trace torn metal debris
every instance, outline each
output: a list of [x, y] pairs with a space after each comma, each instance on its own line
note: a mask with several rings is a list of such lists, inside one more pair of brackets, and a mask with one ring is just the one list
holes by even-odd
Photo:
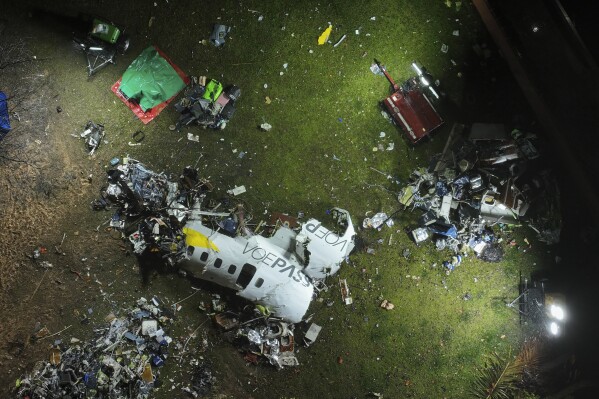
[[[295, 355], [296, 349], [295, 344], [296, 340], [295, 325], [287, 322], [280, 318], [272, 317], [264, 307], [258, 305], [253, 309], [246, 306], [238, 314], [229, 310], [214, 314], [214, 322], [224, 329], [224, 338], [236, 345], [246, 361], [253, 364], [267, 363], [279, 369], [300, 365]], [[228, 327], [232, 321], [234, 328]]]
[[363, 228], [372, 228], [376, 229], [380, 231], [382, 229], [382, 225], [385, 224], [389, 227], [393, 226], [394, 223], [391, 217], [389, 217], [385, 212], [380, 212], [371, 217], [368, 217], [363, 220]]
[[232, 28], [221, 24], [215, 24], [209, 39], [211, 44], [217, 47], [222, 47], [225, 43], [225, 38]]
[[81, 138], [85, 139], [85, 141], [89, 155], [93, 155], [96, 150], [100, 145], [105, 135], [104, 126], [101, 124], [97, 124], [91, 121], [88, 121], [85, 126], [83, 131], [80, 135]]

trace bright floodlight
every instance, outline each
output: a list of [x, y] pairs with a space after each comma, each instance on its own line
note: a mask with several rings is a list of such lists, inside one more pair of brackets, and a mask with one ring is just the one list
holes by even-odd
[[564, 311], [562, 307], [557, 305], [551, 305], [550, 310], [550, 312], [551, 316], [560, 321], [564, 319]]
[[559, 327], [557, 323], [552, 321], [549, 327], [550, 332], [554, 335], [558, 335], [559, 331]]

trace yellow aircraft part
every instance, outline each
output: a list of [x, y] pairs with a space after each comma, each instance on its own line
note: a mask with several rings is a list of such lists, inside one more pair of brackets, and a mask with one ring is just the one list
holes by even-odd
[[205, 248], [209, 248], [219, 252], [218, 247], [206, 236], [197, 231], [187, 227], [183, 227], [183, 232], [185, 235], [186, 245], [191, 246]]
[[327, 41], [328, 40], [332, 30], [332, 25], [329, 25], [318, 38], [318, 45], [324, 45]]

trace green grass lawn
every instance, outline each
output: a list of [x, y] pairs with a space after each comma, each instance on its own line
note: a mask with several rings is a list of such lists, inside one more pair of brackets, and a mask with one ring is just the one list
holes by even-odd
[[[299, 212], [324, 221], [326, 210], [336, 205], [349, 210], [357, 227], [368, 212], [393, 212], [399, 208], [395, 194], [402, 188], [371, 168], [396, 176], [404, 184], [413, 168], [427, 165], [431, 155], [440, 152], [453, 122], [463, 122], [457, 115], [467, 114], [464, 78], [457, 75], [472, 58], [472, 45], [486, 35], [472, 5], [464, 1], [459, 10], [441, 0], [413, 1], [377, 1], [354, 2], [226, 1], [217, 4], [165, 2], [135, 10], [126, 2], [98, 11], [129, 28], [133, 43], [130, 52], [86, 82], [83, 59], [56, 60], [53, 68], [60, 70], [60, 63], [75, 63], [80, 76], [56, 77], [66, 92], [81, 95], [81, 107], [70, 111], [74, 130], [89, 119], [105, 122], [109, 144], [100, 149], [96, 158], [103, 166], [112, 157], [128, 154], [155, 169], [177, 173], [186, 165], [195, 164], [201, 153], [200, 173], [213, 181], [219, 191], [243, 184], [249, 189], [242, 197], [251, 205], [256, 223], [266, 211]], [[328, 282], [330, 290], [321, 294], [323, 302], [315, 301], [309, 311], [324, 329], [314, 346], [299, 351], [300, 370], [260, 371], [270, 382], [247, 394], [255, 397], [338, 398], [363, 397], [370, 392], [380, 392], [387, 398], [466, 398], [477, 369], [487, 354], [517, 350], [521, 337], [516, 311], [504, 305], [516, 296], [520, 271], [525, 274], [549, 255], [537, 242], [527, 253], [509, 247], [501, 264], [484, 263], [470, 256], [448, 277], [440, 264], [452, 254], [437, 251], [430, 241], [418, 247], [407, 236], [418, 214], [407, 211], [398, 213], [393, 227], [359, 233], [376, 254], [358, 253]], [[178, 116], [171, 106], [145, 127], [107, 90], [142, 49], [153, 43], [160, 47], [188, 74], [218, 79], [224, 84], [237, 84], [242, 90], [237, 112], [223, 132], [190, 127], [179, 133], [168, 130]], [[419, 60], [440, 80], [447, 97], [441, 107], [446, 125], [415, 148], [408, 145], [401, 132], [380, 115], [379, 101], [389, 93], [389, 82], [368, 70], [374, 58], [380, 59], [399, 82], [411, 75], [410, 62]], [[215, 21], [233, 26], [223, 49], [202, 45]], [[355, 303], [343, 305], [336, 280], [346, 277]], [[128, 147], [132, 132], [142, 129], [147, 135], [141, 147]], [[334, 26], [329, 44], [317, 46], [317, 38], [330, 22]], [[513, 234], [520, 243], [533, 232], [520, 229]], [[378, 307], [383, 298], [393, 302], [395, 309], [388, 311]], [[187, 142], [186, 133], [200, 134], [200, 143]], [[381, 143], [385, 148], [392, 142], [396, 145], [393, 151], [372, 151]], [[257, 128], [264, 121], [274, 126], [268, 133]], [[332, 44], [347, 33], [347, 39], [335, 49]], [[412, 252], [408, 260], [401, 255], [407, 247]], [[441, 52], [442, 43], [450, 46], [447, 55]], [[147, 27], [150, 16], [156, 16], [151, 28]], [[41, 52], [54, 51], [40, 43]]]

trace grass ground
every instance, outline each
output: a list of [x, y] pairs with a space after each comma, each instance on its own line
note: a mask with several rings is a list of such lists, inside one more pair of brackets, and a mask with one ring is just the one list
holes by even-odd
[[[335, 205], [349, 210], [358, 226], [368, 212], [393, 212], [399, 208], [394, 194], [400, 187], [372, 169], [380, 170], [404, 183], [414, 167], [427, 165], [430, 156], [440, 151], [453, 122], [470, 122], [495, 113], [510, 115], [510, 106], [500, 107], [495, 93], [512, 85], [501, 66], [483, 62], [473, 52], [473, 44], [489, 42], [471, 5], [464, 1], [459, 9], [440, 0], [421, 1], [293, 2], [226, 1], [215, 4], [166, 1], [148, 2], [146, 8], [129, 2], [64, 2], [56, 12], [84, 11], [102, 14], [127, 27], [134, 43], [127, 54], [92, 78], [86, 80], [83, 56], [71, 49], [68, 28], [44, 24], [31, 28], [33, 50], [50, 72], [63, 112], [57, 139], [73, 143], [73, 161], [100, 178], [111, 157], [129, 155], [156, 170], [177, 173], [186, 165], [198, 163], [200, 173], [212, 180], [220, 191], [243, 183], [249, 190], [243, 197], [253, 208], [254, 220], [259, 220], [265, 212], [279, 211], [325, 219], [325, 211]], [[316, 344], [297, 353], [301, 364], [298, 370], [257, 369], [249, 372], [261, 383], [245, 387], [241, 371], [227, 363], [234, 349], [226, 345], [214, 352], [222, 392], [229, 392], [227, 385], [240, 383], [242, 395], [259, 398], [363, 397], [372, 391], [390, 397], [465, 398], [484, 355], [496, 350], [504, 354], [518, 347], [521, 337], [516, 313], [504, 304], [517, 295], [518, 277], [552, 256], [537, 242], [527, 251], [510, 247], [503, 262], [491, 265], [469, 257], [448, 277], [440, 265], [451, 254], [435, 250], [430, 242], [417, 247], [406, 236], [417, 215], [400, 211], [393, 227], [359, 233], [376, 254], [355, 253], [338, 277], [347, 279], [355, 303], [342, 305], [336, 276], [329, 281], [331, 289], [312, 305], [313, 321], [324, 327]], [[167, 129], [178, 118], [171, 106], [146, 127], [108, 90], [132, 60], [150, 43], [159, 46], [189, 75], [204, 75], [242, 88], [237, 112], [224, 132], [189, 128], [178, 134]], [[389, 91], [389, 82], [369, 71], [373, 58], [380, 59], [399, 82], [410, 75], [410, 61], [418, 60], [439, 78], [447, 96], [440, 108], [447, 123], [431, 139], [411, 148], [400, 131], [381, 116], [378, 103]], [[106, 124], [107, 142], [92, 160], [85, 158], [77, 140], [69, 136], [89, 119]], [[233, 27], [223, 49], [202, 45], [215, 21]], [[175, 297], [182, 284], [160, 276], [151, 283], [165, 295]], [[331, 43], [319, 47], [315, 40], [330, 22], [333, 26], [332, 43], [346, 33], [348, 38], [335, 49]], [[140, 147], [127, 146], [133, 132], [142, 129], [147, 137]], [[529, 230], [502, 233], [521, 242]], [[378, 307], [383, 298], [393, 302], [395, 309], [387, 311]], [[95, 227], [97, 216], [84, 216], [80, 223]], [[186, 141], [186, 132], [200, 134], [200, 143]], [[373, 151], [380, 143], [385, 147], [394, 142], [394, 151]], [[257, 129], [265, 121], [274, 127], [269, 133]], [[173, 397], [169, 391], [158, 390], [155, 397]], [[401, 255], [406, 247], [412, 252], [408, 260]], [[441, 53], [441, 44], [449, 45], [448, 53]], [[484, 72], [473, 72], [482, 62]]]

